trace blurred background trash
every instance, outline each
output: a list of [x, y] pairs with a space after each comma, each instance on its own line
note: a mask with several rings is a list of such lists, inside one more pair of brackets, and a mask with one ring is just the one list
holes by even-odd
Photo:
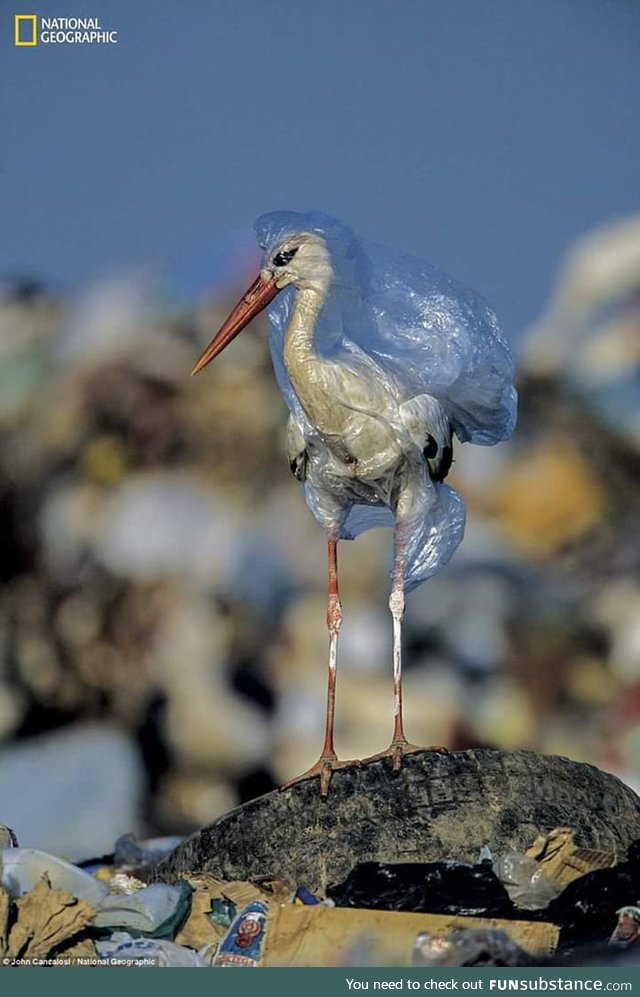
[[124, 822], [135, 831], [142, 819], [144, 784], [143, 764], [138, 748], [128, 734], [109, 723], [101, 724], [72, 724], [45, 734], [41, 733], [0, 749], [0, 802], [9, 814], [23, 848], [38, 846], [73, 859], [79, 859], [109, 851]]
[[153, 866], [162, 858], [170, 853], [182, 840], [180, 836], [169, 836], [138, 841], [133, 834], [129, 833], [119, 837], [115, 843], [113, 859], [113, 865], [118, 868], [129, 872], [142, 874]]

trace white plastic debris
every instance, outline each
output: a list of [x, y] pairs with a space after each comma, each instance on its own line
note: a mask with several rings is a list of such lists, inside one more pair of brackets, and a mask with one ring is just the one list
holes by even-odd
[[504, 886], [510, 898], [517, 907], [526, 910], [543, 909], [562, 892], [563, 886], [554, 879], [546, 875], [536, 860], [528, 856], [513, 852], [504, 854], [494, 861], [493, 870]]
[[53, 889], [66, 891], [74, 896], [98, 905], [104, 900], [108, 891], [106, 885], [75, 866], [57, 857], [35, 849], [23, 848], [5, 848], [0, 850], [0, 884], [12, 898], [16, 898], [32, 890], [46, 874]]
[[154, 884], [130, 894], [120, 895], [115, 894], [107, 896], [100, 902], [93, 923], [98, 928], [123, 929], [135, 935], [140, 934], [162, 937], [173, 937], [188, 912], [192, 890], [186, 881], [182, 881], [179, 887], [163, 884]]
[[211, 964], [198, 953], [190, 949], [167, 940], [159, 939], [135, 938], [124, 932], [114, 932], [108, 939], [95, 941], [96, 949], [100, 958], [109, 960], [112, 965], [123, 965], [134, 968], [144, 968], [151, 959], [156, 966], [175, 968], [208, 968]]

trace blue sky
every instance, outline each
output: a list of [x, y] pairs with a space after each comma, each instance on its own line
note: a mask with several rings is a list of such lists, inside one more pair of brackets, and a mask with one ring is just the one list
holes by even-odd
[[[2, 116], [0, 273], [28, 272], [72, 288], [96, 277], [143, 264], [170, 265], [187, 289], [196, 292], [250, 241], [253, 218], [269, 209], [323, 209], [341, 217], [363, 235], [426, 257], [485, 293], [513, 334], [541, 309], [563, 251], [586, 228], [638, 209], [640, 181], [640, 5], [632, 0], [215, 0], [73, 0], [0, 0], [0, 101]], [[13, 13], [94, 16], [120, 33], [118, 46], [12, 48]]]

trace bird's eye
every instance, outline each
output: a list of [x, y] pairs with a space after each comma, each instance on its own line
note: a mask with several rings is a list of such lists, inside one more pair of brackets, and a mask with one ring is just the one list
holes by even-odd
[[295, 248], [278, 252], [273, 258], [274, 266], [281, 267], [287, 264], [294, 257], [298, 250], [298, 247]]

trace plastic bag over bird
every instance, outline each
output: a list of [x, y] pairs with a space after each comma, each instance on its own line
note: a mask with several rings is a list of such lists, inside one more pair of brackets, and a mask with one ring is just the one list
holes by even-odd
[[[494, 314], [482, 297], [428, 263], [357, 238], [350, 228], [326, 214], [282, 212], [261, 216], [254, 226], [266, 259], [288, 237], [300, 232], [316, 233], [324, 239], [330, 253], [333, 276], [314, 330], [314, 347], [320, 357], [342, 363], [383, 384], [398, 406], [425, 395], [438, 402], [458, 440], [489, 446], [510, 437], [515, 425], [517, 398], [513, 384], [514, 360]], [[407, 542], [405, 585], [410, 589], [446, 564], [463, 537], [465, 512], [462, 499], [451, 487], [430, 480], [428, 473], [405, 521]], [[275, 372], [293, 418], [307, 441], [318, 433], [305, 414], [287, 373], [283, 358], [284, 339], [297, 290], [291, 284], [270, 304], [270, 343]], [[340, 537], [349, 539], [368, 529], [393, 523], [393, 515], [383, 502], [355, 500], [341, 524]], [[309, 481], [305, 485], [305, 499], [322, 526], [330, 527], [322, 490]]]

